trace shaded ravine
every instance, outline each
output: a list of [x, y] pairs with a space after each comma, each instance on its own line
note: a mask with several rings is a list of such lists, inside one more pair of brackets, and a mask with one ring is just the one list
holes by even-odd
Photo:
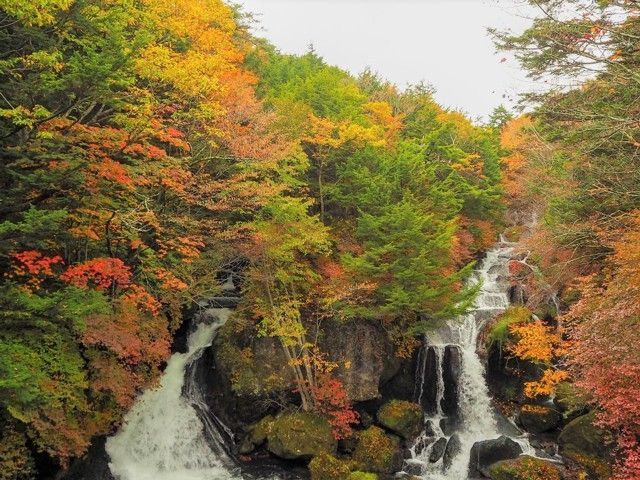
[[[489, 252], [469, 280], [470, 284], [482, 284], [472, 311], [454, 320], [426, 337], [424, 347], [420, 354], [416, 371], [416, 400], [423, 406], [427, 418], [424, 432], [411, 449], [411, 458], [405, 463], [405, 470], [426, 479], [435, 480], [462, 480], [467, 479], [471, 448], [475, 442], [497, 438], [501, 435], [514, 435], [513, 429], [500, 426], [497, 414], [493, 406], [485, 379], [485, 368], [477, 352], [478, 335], [488, 322], [509, 307], [508, 263], [513, 251], [513, 245], [501, 239], [500, 243]], [[520, 443], [525, 453], [534, 453], [525, 437], [514, 436], [514, 440]]]

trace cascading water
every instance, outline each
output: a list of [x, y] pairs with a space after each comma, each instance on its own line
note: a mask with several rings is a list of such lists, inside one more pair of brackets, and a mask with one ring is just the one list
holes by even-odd
[[110, 458], [110, 468], [117, 480], [233, 480], [240, 478], [233, 470], [233, 463], [224, 450], [224, 439], [225, 427], [209, 412], [200, 390], [189, 377], [191, 371], [190, 367], [212, 343], [218, 329], [224, 324], [231, 312], [228, 308], [208, 309], [202, 318], [208, 318], [212, 321], [201, 321], [189, 336], [187, 352], [175, 354], [170, 358], [158, 388], [146, 391], [137, 401], [124, 420], [124, 424], [119, 432], [107, 440], [106, 450]]
[[[482, 263], [469, 280], [471, 284], [482, 283], [473, 310], [427, 336], [425, 346], [418, 357], [416, 400], [423, 405], [427, 417], [425, 431], [411, 449], [412, 457], [406, 464], [406, 470], [430, 480], [463, 480], [468, 478], [468, 470], [471, 448], [476, 441], [498, 438], [501, 434], [486, 384], [484, 367], [477, 353], [477, 340], [482, 327], [491, 319], [508, 308], [508, 264], [512, 251], [512, 246], [502, 239], [497, 247], [488, 252]], [[526, 440], [516, 439], [526, 453], [532, 453]]]

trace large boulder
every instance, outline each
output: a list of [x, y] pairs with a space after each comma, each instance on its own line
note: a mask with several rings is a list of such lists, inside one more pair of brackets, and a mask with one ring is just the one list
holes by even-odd
[[417, 390], [417, 397], [425, 412], [431, 415], [435, 415], [438, 410], [437, 406], [439, 375], [438, 358], [434, 346], [425, 346], [420, 350], [416, 365], [417, 370], [416, 375], [420, 380]]
[[522, 448], [519, 444], [507, 436], [502, 436], [496, 439], [477, 442], [471, 448], [469, 468], [469, 477], [473, 478], [482, 476], [489, 477], [489, 469], [490, 465], [502, 460], [514, 459], [523, 453]]
[[400, 448], [400, 440], [396, 437], [386, 434], [380, 427], [372, 426], [365, 430], [358, 433], [358, 444], [353, 454], [353, 458], [359, 470], [385, 474], [393, 473], [400, 470], [403, 462], [402, 455]]
[[429, 462], [434, 463], [438, 462], [443, 456], [445, 452], [448, 442], [445, 437], [441, 437], [434, 443], [429, 456]]
[[349, 462], [337, 458], [329, 454], [322, 454], [313, 458], [309, 464], [309, 469], [311, 477], [311, 480], [349, 480], [351, 471]]
[[606, 431], [596, 425], [595, 411], [573, 420], [563, 428], [558, 438], [559, 450], [561, 455], [584, 467], [591, 475], [597, 478], [608, 478], [611, 473], [611, 466], [612, 462], [610, 449], [608, 445], [608, 436]]
[[269, 426], [267, 430], [267, 450], [280, 458], [292, 460], [297, 459], [310, 459], [315, 456], [335, 452], [337, 447], [337, 442], [333, 435], [331, 426], [326, 419], [308, 412], [287, 412], [279, 415]]
[[424, 414], [420, 405], [402, 400], [391, 400], [380, 408], [377, 414], [378, 421], [381, 425], [409, 441], [414, 440], [421, 433], [424, 423]]
[[339, 365], [334, 372], [342, 382], [351, 401], [358, 402], [376, 399], [380, 396], [379, 389], [380, 385], [390, 380], [399, 370], [400, 364], [386, 333], [377, 323], [365, 321], [341, 321], [332, 320], [323, 322], [318, 343], [321, 351], [327, 354], [329, 360]]
[[518, 424], [526, 431], [532, 433], [541, 433], [550, 431], [558, 427], [561, 422], [562, 418], [561, 414], [556, 410], [547, 406], [531, 404], [526, 404], [522, 406], [517, 419]]
[[459, 407], [459, 394], [460, 388], [459, 384], [461, 372], [462, 356], [460, 348], [454, 345], [446, 345], [442, 361], [442, 373], [444, 388], [443, 397], [441, 401], [442, 412], [446, 415], [457, 415]]
[[489, 468], [489, 477], [493, 480], [561, 480], [562, 476], [560, 470], [555, 464], [536, 458], [529, 456], [521, 456], [515, 459], [505, 460], [494, 463]]
[[589, 395], [584, 391], [580, 389], [570, 382], [562, 382], [557, 385], [554, 399], [554, 403], [563, 416], [566, 421], [570, 421], [589, 412]]

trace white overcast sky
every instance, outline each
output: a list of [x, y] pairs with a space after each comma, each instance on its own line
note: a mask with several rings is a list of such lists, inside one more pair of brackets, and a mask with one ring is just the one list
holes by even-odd
[[486, 117], [500, 103], [511, 106], [517, 98], [517, 93], [532, 88], [532, 83], [525, 76], [514, 59], [502, 53], [496, 53], [491, 39], [486, 32], [487, 27], [510, 28], [520, 32], [528, 25], [534, 12], [520, 0], [237, 0], [247, 11], [255, 14], [259, 23], [255, 33], [268, 39], [284, 53], [304, 53], [310, 44], [328, 62], [356, 74], [369, 67], [401, 87], [424, 80], [436, 88], [436, 99], [445, 107], [463, 110], [475, 118]]

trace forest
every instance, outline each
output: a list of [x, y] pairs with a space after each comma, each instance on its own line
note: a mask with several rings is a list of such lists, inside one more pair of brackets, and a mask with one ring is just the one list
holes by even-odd
[[[492, 30], [497, 49], [513, 53], [533, 79], [573, 79], [572, 86], [528, 93], [526, 114], [499, 108], [484, 124], [438, 104], [426, 83], [400, 89], [369, 69], [356, 76], [326, 62], [312, 48], [304, 55], [285, 54], [250, 30], [252, 19], [238, 7], [216, 0], [0, 0], [0, 479], [222, 479], [217, 476], [65, 476], [92, 458], [92, 445], [117, 433], [142, 393], [156, 389], [196, 319], [210, 299], [226, 299], [225, 281], [232, 281], [239, 302], [203, 357], [217, 366], [208, 383], [226, 385], [217, 416], [234, 432], [233, 461], [248, 465], [275, 455], [316, 480], [370, 480], [390, 478], [468, 479], [431, 471], [409, 472], [400, 450], [415, 452], [421, 440], [431, 456], [442, 438], [427, 447], [429, 408], [414, 390], [416, 365], [430, 366], [428, 336], [475, 310], [484, 286], [472, 280], [495, 244], [508, 246], [505, 278], [510, 304], [482, 323], [471, 353], [486, 365], [488, 389], [496, 412], [515, 419], [533, 449], [557, 448], [549, 459], [542, 454], [499, 457], [475, 476], [497, 480], [640, 479], [640, 7], [635, 0], [530, 0], [542, 13], [522, 35]], [[464, 410], [466, 377], [447, 379], [446, 363], [456, 356], [448, 346], [438, 364], [445, 383], [434, 412], [470, 421]], [[452, 434], [446, 436], [436, 464], [445, 470]], [[312, 444], [305, 453], [293, 454], [288, 443]], [[437, 388], [435, 378], [423, 377], [425, 393]], [[354, 337], [362, 352], [347, 353]], [[446, 411], [451, 382], [453, 411]], [[457, 425], [465, 450], [465, 426]]]

